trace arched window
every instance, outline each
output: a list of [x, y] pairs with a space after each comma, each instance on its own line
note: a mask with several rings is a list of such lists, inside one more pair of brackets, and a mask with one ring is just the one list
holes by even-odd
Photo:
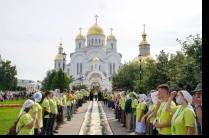
[[103, 45], [103, 39], [102, 41], [102, 47]]
[[80, 73], [82, 73], [82, 63], [80, 63]]
[[97, 43], [97, 39], [95, 39], [95, 43]]
[[81, 43], [79, 43], [79, 48], [81, 48]]
[[89, 47], [90, 45], [90, 38], [89, 40]]
[[111, 48], [113, 48], [113, 43], [111, 43]]
[[93, 38], [92, 40], [92, 45], [93, 43]]
[[115, 63], [113, 63], [113, 73], [115, 73]]
[[112, 63], [110, 63], [110, 75], [112, 75]]
[[99, 45], [100, 43], [100, 38], [99, 40]]
[[79, 74], [79, 63], [77, 63], [77, 74]]
[[67, 72], [67, 74], [70, 75], [70, 69], [68, 67]]
[[58, 62], [58, 68], [60, 68], [60, 62]]

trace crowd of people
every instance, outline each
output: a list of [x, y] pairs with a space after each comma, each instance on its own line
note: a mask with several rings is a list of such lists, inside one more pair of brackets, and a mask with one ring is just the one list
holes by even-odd
[[140, 94], [140, 92], [131, 92], [131, 90], [123, 91], [120, 89], [114, 89], [113, 92], [104, 92], [103, 97], [104, 105], [106, 105], [114, 111], [115, 117], [122, 127], [126, 127], [126, 130], [130, 132], [134, 135], [202, 135], [202, 83], [197, 85], [195, 90], [190, 93], [184, 90], [178, 91], [179, 92], [173, 91], [169, 93], [169, 86], [165, 84], [159, 85], [156, 90], [152, 90], [146, 94]]
[[86, 90], [76, 91], [69, 91], [65, 88], [62, 93], [61, 93], [59, 89], [54, 90], [56, 91], [51, 91], [49, 90], [45, 92], [45, 97], [46, 98], [42, 99], [42, 93], [40, 92], [36, 92], [32, 95], [33, 99], [33, 100], [29, 99], [25, 101], [22, 108], [19, 113], [18, 118], [20, 118], [16, 128], [16, 131], [18, 135], [54, 135], [54, 133], [58, 133], [59, 128], [64, 126], [63, 125], [67, 122], [65, 121], [71, 121], [71, 118], [73, 118], [73, 114], [77, 114], [78, 108], [82, 106], [82, 104], [87, 102], [87, 97], [89, 97], [89, 92], [85, 91]]
[[4, 102], [2, 101], [7, 100], [12, 100], [17, 99], [15, 100], [20, 99], [26, 99], [32, 96], [33, 93], [35, 93], [35, 89], [34, 91], [27, 90], [29, 91], [24, 90], [20, 91], [9, 91], [9, 90], [2, 92], [0, 89], [0, 101]]
[[81, 106], [89, 100], [92, 101], [94, 97], [96, 100], [101, 101], [112, 110], [114, 111], [115, 117], [122, 127], [125, 127], [127, 131], [132, 132], [133, 135], [202, 135], [202, 83], [200, 83], [192, 93], [192, 96], [188, 91], [182, 90], [177, 92], [175, 91], [169, 92], [169, 86], [165, 84], [159, 85], [156, 90], [152, 90], [146, 94], [142, 94], [139, 92], [135, 92], [130, 90], [124, 91], [121, 89], [115, 89], [111, 92], [103, 91], [94, 91], [89, 92], [85, 90], [77, 91], [69, 91], [64, 89], [62, 94], [58, 88], [54, 91], [46, 91], [44, 100], [42, 98], [42, 94], [39, 92], [35, 92], [32, 96], [34, 100], [26, 100], [19, 114], [20, 119], [17, 126], [18, 135], [53, 135], [54, 133], [58, 133], [59, 128], [63, 126], [67, 121], [71, 121], [71, 119]]

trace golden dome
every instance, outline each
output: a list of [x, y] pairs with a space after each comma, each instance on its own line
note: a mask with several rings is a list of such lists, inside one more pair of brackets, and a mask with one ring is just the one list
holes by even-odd
[[[145, 64], [147, 59], [154, 60], [152, 56], [150, 55], [143, 55], [142, 59], [142, 63], [143, 61]], [[140, 63], [138, 56], [136, 56], [133, 60], [132, 62], [136, 62]]]
[[81, 33], [77, 35], [76, 38], [77, 39], [85, 39], [85, 35], [84, 37]]
[[100, 35], [105, 35], [103, 30], [99, 25], [98, 26], [96, 22], [92, 27], [90, 27], [87, 33], [87, 35], [99, 34]]
[[144, 45], [150, 45], [146, 40], [144, 40], [146, 41], [142, 40], [139, 45], [139, 46]]
[[107, 38], [107, 40], [116, 40], [116, 37], [114, 35], [110, 34]]
[[63, 60], [62, 54], [58, 54], [55, 56], [55, 60]]
[[94, 57], [93, 60], [95, 62], [99, 61], [99, 58], [98, 57]]

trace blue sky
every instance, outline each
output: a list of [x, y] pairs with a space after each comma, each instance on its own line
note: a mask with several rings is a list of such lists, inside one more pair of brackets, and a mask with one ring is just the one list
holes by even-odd
[[17, 77], [20, 79], [42, 80], [46, 75], [46, 70], [53, 69], [54, 63], [54, 59], [58, 51], [59, 44], [61, 39], [63, 44], [64, 50], [67, 55], [67, 62], [71, 62], [69, 56], [75, 50], [75, 37], [79, 32], [79, 28], [83, 27], [82, 34], [85, 36], [88, 30], [95, 22], [94, 16], [98, 14], [98, 23], [103, 29], [107, 37], [110, 33], [110, 28], [113, 28], [113, 33], [117, 39], [117, 48], [119, 53], [122, 53], [122, 64], [125, 61], [132, 61], [139, 53], [138, 46], [142, 39], [143, 28], [142, 24], [146, 24], [147, 41], [151, 44], [151, 54], [154, 58], [163, 48], [166, 53], [174, 53], [176, 51], [181, 49], [181, 45], [175, 40], [177, 38], [183, 41], [191, 34], [193, 35], [200, 34], [202, 37], [202, 1], [198, 0], [115, 0], [0, 0], [0, 54], [3, 60], [4, 59], [12, 61], [12, 65], [16, 65], [18, 73]]

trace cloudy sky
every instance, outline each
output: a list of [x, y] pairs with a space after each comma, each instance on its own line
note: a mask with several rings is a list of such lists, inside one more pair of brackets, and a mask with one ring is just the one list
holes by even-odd
[[202, 36], [202, 1], [198, 0], [0, 0], [0, 54], [3, 59], [12, 61], [12, 65], [16, 65], [18, 74], [18, 79], [30, 79], [35, 81], [42, 80], [46, 75], [46, 70], [53, 69], [54, 63], [54, 59], [57, 53], [61, 38], [63, 43], [64, 51], [67, 55], [67, 61], [70, 62], [70, 53], [74, 52], [75, 46], [75, 38], [78, 33], [79, 35], [79, 28], [83, 27], [82, 34], [86, 35], [88, 30], [95, 22], [94, 16], [98, 14], [98, 23], [103, 29], [107, 37], [110, 33], [110, 28], [113, 28], [113, 33], [117, 39], [117, 48], [119, 53], [122, 53], [122, 64], [125, 61], [132, 61], [139, 53], [138, 46], [142, 39], [143, 28], [142, 24], [146, 24], [147, 41], [151, 44], [151, 55], [155, 58], [163, 48], [166, 53], [174, 53], [181, 48], [180, 44], [176, 42], [176, 38], [184, 41], [190, 34], [194, 35], [199, 34]]

